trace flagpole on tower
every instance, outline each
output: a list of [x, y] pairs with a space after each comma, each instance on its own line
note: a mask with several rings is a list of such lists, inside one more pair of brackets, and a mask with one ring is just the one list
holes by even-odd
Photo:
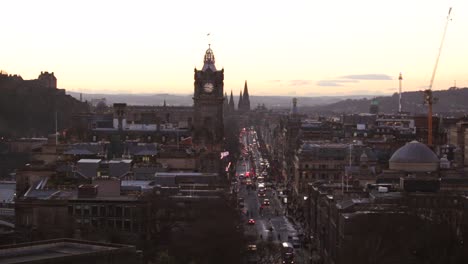
[[207, 39], [209, 47], [210, 47], [211, 43], [211, 33], [207, 33]]

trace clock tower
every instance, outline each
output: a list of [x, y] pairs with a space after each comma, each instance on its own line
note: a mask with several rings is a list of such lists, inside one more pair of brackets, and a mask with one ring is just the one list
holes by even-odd
[[215, 58], [212, 49], [209, 47], [206, 51], [204, 58], [204, 65], [200, 71], [195, 68], [194, 81], [194, 96], [193, 139], [195, 146], [199, 148], [205, 148], [210, 151], [215, 152], [219, 155], [219, 152], [223, 151], [224, 130], [223, 115], [223, 109], [224, 93], [223, 89], [224, 83], [224, 69], [218, 71], [215, 66]]

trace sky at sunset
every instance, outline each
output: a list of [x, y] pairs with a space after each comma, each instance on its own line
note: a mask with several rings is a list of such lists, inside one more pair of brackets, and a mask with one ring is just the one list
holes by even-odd
[[390, 94], [398, 91], [398, 73], [403, 72], [403, 90], [422, 90], [429, 85], [441, 41], [449, 7], [453, 7], [433, 89], [445, 89], [455, 84], [459, 87], [468, 87], [468, 68], [465, 64], [468, 60], [468, 0], [406, 0], [380, 1], [376, 0], [278, 1], [270, 0], [200, 1], [42, 1], [0, 0], [0, 23], [1, 27], [0, 50], [0, 69], [11, 74], [19, 74], [25, 79], [34, 79], [43, 71], [54, 72], [58, 80], [58, 86], [67, 90], [88, 93], [158, 93], [193, 94], [193, 69], [203, 67], [203, 56], [210, 42], [215, 55], [217, 69], [225, 68], [225, 91], [238, 94], [247, 79], [251, 95], [291, 95], [300, 96], [374, 94]]

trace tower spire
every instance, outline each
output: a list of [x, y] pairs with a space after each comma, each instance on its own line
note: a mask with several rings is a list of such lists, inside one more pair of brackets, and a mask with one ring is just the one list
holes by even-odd
[[249, 111], [250, 109], [250, 102], [248, 90], [247, 81], [245, 81], [243, 97], [243, 106], [245, 111]]
[[232, 89], [231, 91], [229, 105], [229, 109], [231, 113], [234, 112], [235, 108], [235, 106], [233, 94]]
[[238, 111], [243, 111], [243, 98], [242, 91], [241, 89], [238, 103]]

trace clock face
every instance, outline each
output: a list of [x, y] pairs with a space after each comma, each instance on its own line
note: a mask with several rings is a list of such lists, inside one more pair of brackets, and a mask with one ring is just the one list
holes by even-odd
[[206, 93], [211, 93], [214, 89], [214, 85], [212, 83], [208, 82], [204, 84], [203, 88]]

